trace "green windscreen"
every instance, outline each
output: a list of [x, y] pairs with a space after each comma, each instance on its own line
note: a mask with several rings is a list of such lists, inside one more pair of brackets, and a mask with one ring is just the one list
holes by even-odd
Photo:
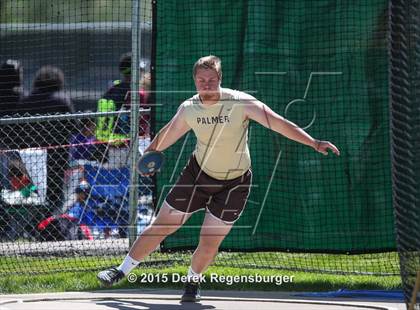
[[420, 309], [420, 186], [420, 133], [419, 129], [420, 121], [420, 91], [419, 87], [420, 77], [419, 67], [420, 63], [420, 54], [417, 46], [420, 33], [420, 1], [416, 0], [403, 1], [397, 0], [390, 0], [390, 32], [389, 36], [390, 72], [391, 131], [392, 161], [393, 199], [397, 240], [397, 248], [399, 256], [401, 280], [407, 309]]
[[[279, 1], [275, 0], [223, 1], [184, 1], [166, 0], [157, 2], [155, 11], [154, 38], [156, 47], [153, 60], [156, 91], [155, 123], [157, 131], [169, 121], [183, 101], [196, 94], [191, 72], [194, 62], [200, 57], [212, 54], [221, 58], [223, 71], [222, 86], [248, 92], [269, 106], [276, 112], [299, 125], [315, 138], [332, 141], [341, 151], [340, 158], [332, 154], [325, 156], [306, 146], [290, 140], [254, 122], [250, 125], [249, 136], [253, 175], [253, 186], [245, 211], [221, 246], [224, 250], [245, 251], [276, 250], [306, 252], [368, 253], [395, 249], [395, 241], [391, 192], [388, 111], [387, 53], [386, 46], [387, 0], [339, 1]], [[158, 177], [158, 199], [161, 203], [171, 186], [175, 183], [195, 146], [194, 132], [189, 132], [173, 146], [165, 151], [166, 159], [165, 167]], [[193, 249], [197, 245], [204, 212], [197, 212], [184, 227], [164, 241], [162, 249]]]

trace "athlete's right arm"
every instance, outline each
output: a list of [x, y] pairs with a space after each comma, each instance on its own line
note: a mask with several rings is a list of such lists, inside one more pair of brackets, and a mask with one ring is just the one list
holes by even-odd
[[185, 110], [184, 106], [181, 106], [175, 115], [170, 122], [165, 125], [158, 133], [154, 138], [150, 145], [144, 152], [151, 151], [163, 151], [169, 147], [173, 144], [186, 133], [191, 129], [185, 120]]

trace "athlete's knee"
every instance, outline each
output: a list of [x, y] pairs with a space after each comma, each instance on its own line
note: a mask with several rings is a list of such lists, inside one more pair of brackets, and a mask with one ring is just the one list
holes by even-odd
[[143, 235], [152, 236], [165, 236], [169, 235], [173, 233], [181, 227], [181, 225], [177, 224], [151, 224], [150, 226], [146, 228], [143, 234]]
[[213, 256], [217, 255], [219, 247], [219, 245], [214, 243], [204, 242], [200, 242], [199, 244], [199, 248], [200, 252], [201, 252], [207, 256]]

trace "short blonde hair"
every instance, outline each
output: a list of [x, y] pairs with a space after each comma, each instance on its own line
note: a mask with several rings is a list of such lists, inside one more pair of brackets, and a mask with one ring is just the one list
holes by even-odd
[[220, 80], [222, 77], [222, 72], [221, 61], [218, 57], [213, 55], [209, 55], [209, 56], [202, 57], [195, 62], [193, 69], [193, 77], [195, 78], [198, 69], [211, 69], [216, 71]]

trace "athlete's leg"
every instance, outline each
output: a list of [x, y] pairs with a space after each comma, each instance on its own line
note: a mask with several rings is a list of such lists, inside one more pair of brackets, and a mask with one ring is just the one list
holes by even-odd
[[103, 285], [110, 286], [119, 281], [139, 264], [139, 262], [156, 249], [159, 244], [170, 234], [174, 232], [188, 220], [191, 214], [181, 212], [174, 209], [164, 202], [156, 218], [138, 237], [120, 266], [107, 269], [98, 273], [97, 277]]
[[192, 257], [191, 268], [194, 273], [199, 274], [205, 271], [212, 262], [218, 252], [219, 246], [230, 231], [234, 223], [232, 222], [226, 222], [219, 219], [207, 211], [201, 230], [200, 235], [200, 239], [199, 244]]
[[220, 192], [213, 196], [212, 202], [207, 207], [207, 212], [202, 226], [199, 244], [193, 255], [189, 276], [203, 273], [211, 263], [218, 252], [219, 246], [230, 231], [234, 223], [240, 216], [245, 206], [250, 190], [250, 186], [252, 178], [252, 172], [250, 170], [241, 177], [228, 182], [228, 189]]
[[168, 205], [165, 200], [156, 218], [138, 237], [132, 246], [129, 252], [129, 256], [138, 261], [140, 261], [156, 249], [159, 244], [169, 235], [173, 233], [177, 230], [190, 218], [191, 214], [184, 213], [174, 209]]
[[225, 237], [230, 231], [234, 223], [225, 222], [215, 217], [211, 213], [207, 212], [201, 229], [199, 244], [193, 255], [191, 265], [188, 272], [188, 281], [185, 283], [184, 292], [181, 298], [181, 302], [197, 302], [201, 300], [200, 283], [200, 274], [206, 270], [209, 265], [210, 265], [217, 254], [220, 245]]

